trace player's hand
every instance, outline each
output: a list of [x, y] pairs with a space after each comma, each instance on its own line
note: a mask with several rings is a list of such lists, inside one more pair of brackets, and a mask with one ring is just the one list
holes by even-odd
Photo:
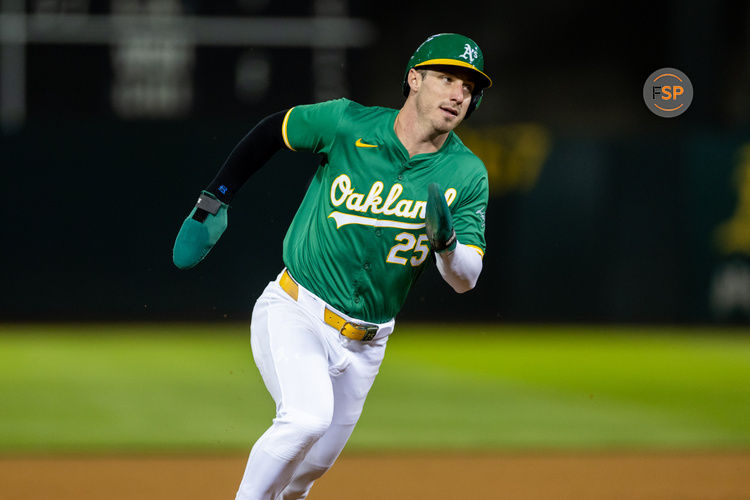
[[447, 251], [451, 251], [455, 249], [457, 242], [451, 214], [443, 191], [437, 183], [431, 183], [428, 187], [428, 197], [426, 207], [426, 213], [425, 224], [427, 237], [434, 252], [440, 253]]
[[173, 262], [179, 269], [188, 269], [199, 263], [209, 252], [226, 229], [228, 222], [227, 213], [228, 205], [220, 201], [213, 195], [206, 191], [202, 191], [197, 203], [189, 215], [184, 221], [176, 238], [173, 250]]

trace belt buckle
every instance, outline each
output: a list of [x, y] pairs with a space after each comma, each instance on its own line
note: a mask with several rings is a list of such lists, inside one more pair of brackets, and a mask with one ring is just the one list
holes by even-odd
[[364, 341], [369, 341], [373, 340], [378, 331], [379, 327], [376, 325], [361, 325], [348, 321], [346, 321], [339, 332], [343, 334], [344, 329], [349, 325], [355, 329], [359, 331], [364, 331], [363, 336], [357, 340]]

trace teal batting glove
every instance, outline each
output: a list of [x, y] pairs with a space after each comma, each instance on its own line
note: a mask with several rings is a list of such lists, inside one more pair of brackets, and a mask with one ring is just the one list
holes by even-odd
[[176, 238], [173, 250], [173, 262], [179, 269], [188, 269], [193, 267], [205, 257], [221, 236], [227, 227], [228, 223], [227, 211], [228, 205], [220, 201], [213, 195], [207, 191], [203, 191], [192, 211], [184, 221]]
[[431, 183], [428, 187], [428, 197], [426, 207], [425, 227], [427, 236], [433, 251], [440, 253], [454, 250], [457, 244], [456, 234], [453, 225], [452, 217], [445, 196], [440, 187], [437, 183]]

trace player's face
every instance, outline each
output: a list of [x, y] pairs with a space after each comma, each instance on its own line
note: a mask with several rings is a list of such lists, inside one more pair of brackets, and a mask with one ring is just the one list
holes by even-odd
[[435, 70], [430, 69], [426, 71], [419, 88], [416, 98], [417, 111], [422, 118], [427, 120], [437, 132], [446, 133], [458, 126], [464, 118], [470, 104], [474, 85], [469, 76], [461, 71]]

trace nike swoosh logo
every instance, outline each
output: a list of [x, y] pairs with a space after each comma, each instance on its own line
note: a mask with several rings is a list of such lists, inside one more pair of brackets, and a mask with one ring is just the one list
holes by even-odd
[[378, 146], [379, 145], [368, 144], [363, 142], [361, 137], [356, 141], [355, 145], [358, 147], [365, 148], [377, 148]]

